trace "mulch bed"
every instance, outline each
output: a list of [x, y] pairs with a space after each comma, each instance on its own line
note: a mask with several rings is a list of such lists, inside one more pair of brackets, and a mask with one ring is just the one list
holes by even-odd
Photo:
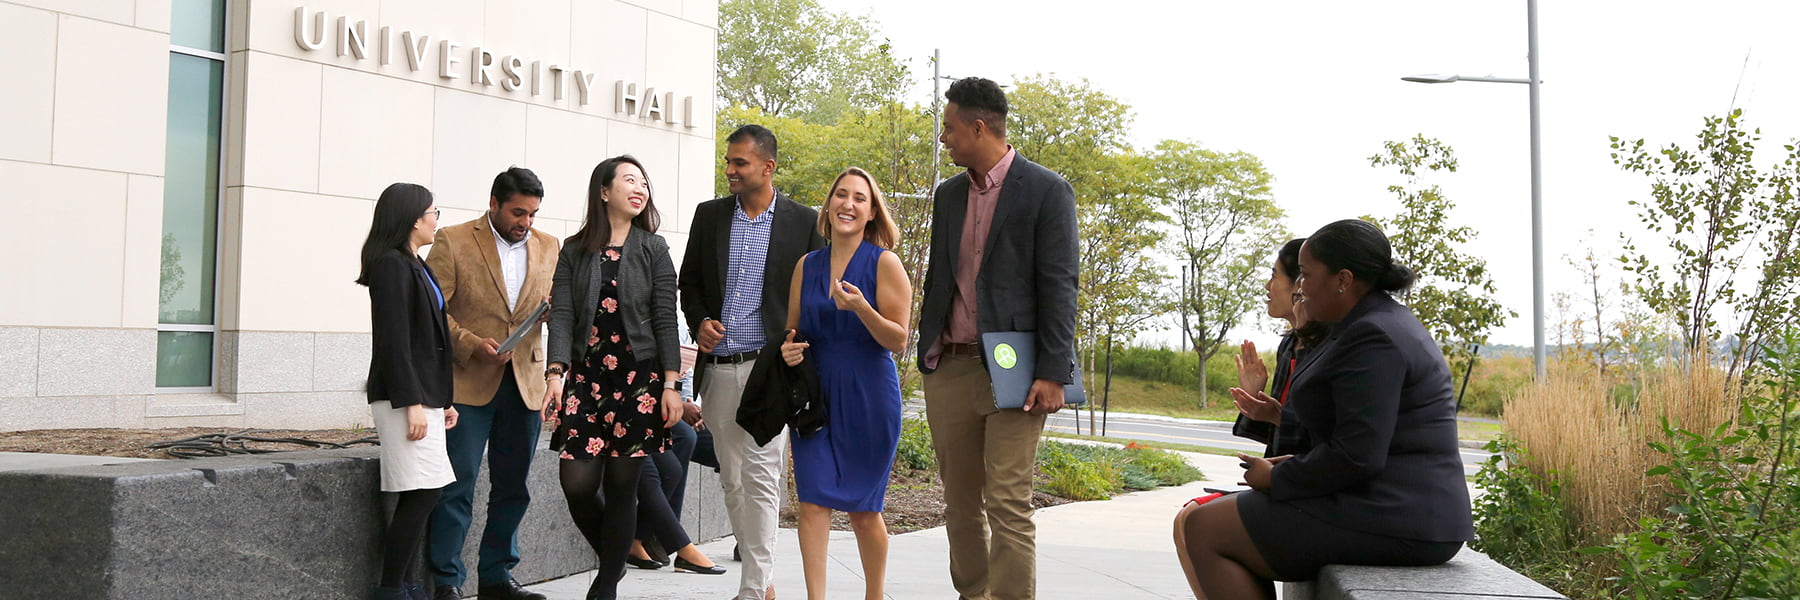
[[[331, 430], [247, 430], [239, 428], [191, 427], [156, 429], [80, 429], [32, 430], [0, 433], [0, 451], [109, 456], [140, 458], [172, 458], [164, 451], [146, 445], [210, 434], [227, 434], [251, 431], [256, 438], [293, 438], [335, 443], [346, 443], [374, 435], [371, 429]], [[883, 516], [892, 535], [936, 527], [944, 525], [942, 491], [937, 472], [930, 470], [913, 470], [897, 466], [891, 478]], [[790, 465], [789, 475], [785, 480], [788, 495], [781, 514], [781, 527], [794, 528], [797, 505]], [[1034, 509], [1072, 502], [1037, 490], [1033, 496]], [[270, 450], [313, 450], [305, 445], [251, 442], [246, 447]], [[835, 513], [832, 525], [833, 530], [850, 531], [847, 513]]]

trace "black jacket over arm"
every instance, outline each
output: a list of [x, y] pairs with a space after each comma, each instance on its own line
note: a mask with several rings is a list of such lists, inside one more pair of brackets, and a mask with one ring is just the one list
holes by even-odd
[[1349, 529], [1414, 540], [1440, 542], [1465, 541], [1472, 537], [1472, 515], [1457, 438], [1452, 379], [1439, 347], [1411, 311], [1381, 292], [1368, 294], [1300, 364], [1293, 377], [1290, 401], [1313, 442], [1311, 451], [1275, 466], [1269, 492], [1274, 500], [1288, 502], [1320, 520]]
[[369, 402], [387, 400], [396, 408], [419, 404], [435, 408], [449, 407], [452, 401], [452, 362], [447, 322], [429, 278], [430, 269], [422, 260], [396, 249], [385, 252], [369, 267], [368, 286], [371, 300], [372, 350], [367, 389]]
[[[1036, 335], [1035, 378], [1072, 384], [1077, 285], [1079, 269], [1076, 212], [1072, 186], [1057, 174], [1016, 154], [999, 193], [976, 282], [978, 289], [962, 291], [976, 294], [977, 327], [980, 332], [1035, 331]], [[966, 171], [948, 179], [935, 191], [929, 268], [925, 277], [919, 324], [918, 366], [925, 374], [936, 370], [925, 367], [925, 357], [946, 327], [955, 289], [970, 182]]]
[[[704, 319], [721, 319], [723, 307], [731, 239], [731, 229], [737, 205], [736, 195], [703, 202], [697, 207], [680, 270], [679, 283], [682, 310], [691, 335], [698, 340], [698, 328]], [[774, 218], [765, 261], [761, 312], [766, 343], [780, 339], [785, 331], [791, 278], [796, 264], [805, 253], [824, 247], [825, 241], [817, 232], [818, 212], [777, 192], [774, 201]], [[702, 359], [695, 364], [694, 381], [697, 390], [700, 386], [708, 363]]]

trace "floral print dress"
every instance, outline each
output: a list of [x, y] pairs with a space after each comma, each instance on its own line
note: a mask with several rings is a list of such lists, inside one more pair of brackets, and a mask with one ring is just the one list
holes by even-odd
[[620, 247], [607, 247], [596, 258], [604, 282], [600, 291], [601, 299], [588, 334], [586, 357], [573, 370], [558, 428], [559, 433], [567, 436], [560, 459], [571, 460], [604, 457], [640, 457], [667, 451], [671, 442], [667, 428], [663, 426], [659, 401], [663, 386], [660, 365], [655, 361], [637, 361], [624, 331], [624, 319], [619, 309], [617, 279], [621, 256]]

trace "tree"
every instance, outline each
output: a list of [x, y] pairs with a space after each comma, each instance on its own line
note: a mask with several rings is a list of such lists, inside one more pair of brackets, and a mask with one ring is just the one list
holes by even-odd
[[1598, 257], [1591, 243], [1584, 243], [1584, 255], [1579, 258], [1565, 257], [1570, 265], [1581, 274], [1585, 304], [1584, 312], [1570, 323], [1574, 336], [1573, 348], [1564, 348], [1583, 362], [1594, 365], [1603, 380], [1608, 374], [1608, 367], [1614, 363], [1621, 348], [1618, 315], [1608, 322], [1607, 312], [1618, 307], [1613, 293], [1621, 290], [1604, 282], [1607, 275], [1606, 262]]
[[[1157, 225], [1169, 222], [1149, 193], [1149, 164], [1126, 144], [1133, 117], [1129, 106], [1084, 81], [1066, 81], [1042, 74], [1017, 80], [1009, 94], [1008, 140], [1021, 155], [1061, 174], [1074, 188], [1077, 203], [1080, 264], [1076, 334], [1078, 358], [1084, 371], [1096, 372], [1108, 337], [1116, 335], [1131, 337], [1146, 321], [1167, 311], [1167, 301], [1160, 292], [1167, 275], [1156, 263], [1153, 251], [1166, 236]], [[1103, 383], [1091, 377], [1085, 381], [1091, 398]]]
[[1625, 269], [1637, 278], [1634, 290], [1653, 312], [1673, 316], [1690, 356], [1725, 340], [1729, 374], [1736, 375], [1756, 363], [1768, 343], [1796, 325], [1800, 307], [1800, 204], [1794, 195], [1800, 182], [1800, 150], [1789, 142], [1784, 161], [1765, 174], [1754, 162], [1760, 130], [1744, 131], [1741, 110], [1735, 110], [1726, 117], [1708, 117], [1692, 151], [1673, 143], [1657, 151], [1646, 150], [1644, 140], [1624, 141], [1612, 136], [1612, 160], [1623, 169], [1652, 178], [1650, 198], [1631, 200], [1643, 225], [1663, 238], [1671, 260], [1657, 262], [1625, 235]]
[[1206, 362], [1222, 347], [1228, 334], [1242, 322], [1243, 317], [1259, 305], [1263, 295], [1257, 292], [1267, 265], [1287, 231], [1279, 224], [1284, 212], [1276, 205], [1271, 191], [1272, 177], [1255, 156], [1243, 152], [1219, 153], [1189, 142], [1165, 140], [1157, 145], [1149, 160], [1152, 165], [1151, 192], [1172, 216], [1176, 231], [1174, 254], [1194, 272], [1179, 303], [1197, 318], [1190, 341], [1195, 351], [1200, 381], [1200, 408], [1206, 408]]
[[907, 68], [892, 54], [892, 48], [872, 20], [827, 10], [815, 0], [723, 0], [719, 5], [719, 35], [716, 78], [719, 108], [734, 106], [752, 107], [774, 117], [799, 117], [814, 123], [833, 124], [861, 110], [872, 110], [898, 99], [909, 77]]
[[1363, 217], [1389, 234], [1396, 260], [1416, 271], [1417, 282], [1400, 297], [1439, 343], [1448, 362], [1453, 366], [1478, 359], [1473, 347], [1485, 345], [1489, 332], [1517, 313], [1501, 306], [1494, 298], [1495, 288], [1485, 260], [1458, 250], [1478, 235], [1473, 227], [1449, 225], [1449, 214], [1455, 206], [1437, 185], [1424, 183], [1424, 174], [1438, 171], [1455, 172], [1458, 165], [1452, 149], [1438, 140], [1418, 135], [1406, 142], [1385, 141], [1383, 151], [1368, 158], [1373, 167], [1394, 167], [1407, 179], [1406, 185], [1392, 185], [1387, 188], [1401, 203], [1400, 213], [1386, 220]]

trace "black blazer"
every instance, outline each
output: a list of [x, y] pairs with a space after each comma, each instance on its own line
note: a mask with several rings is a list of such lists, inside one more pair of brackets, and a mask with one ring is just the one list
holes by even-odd
[[[641, 361], [657, 360], [659, 371], [681, 371], [676, 313], [676, 274], [665, 238], [634, 226], [627, 234], [617, 275], [619, 302], [626, 335], [635, 358]], [[553, 278], [547, 363], [561, 363], [570, 368], [588, 353], [586, 332], [590, 327], [600, 302], [602, 271], [594, 268], [596, 254], [583, 251], [581, 240], [571, 236], [562, 246]]]
[[[679, 284], [682, 308], [691, 335], [697, 340], [699, 324], [705, 319], [720, 319], [722, 315], [733, 218], [737, 205], [736, 195], [706, 201], [697, 207], [680, 271]], [[764, 268], [761, 314], [764, 325], [764, 343], [778, 340], [784, 336], [791, 279], [795, 265], [807, 252], [824, 247], [825, 241], [817, 232], [818, 212], [777, 192], [774, 201], [775, 211]], [[703, 380], [708, 362], [701, 360], [695, 364], [694, 381], [697, 390]]]
[[1296, 410], [1290, 398], [1283, 398], [1284, 389], [1292, 376], [1290, 365], [1297, 359], [1308, 355], [1307, 351], [1297, 350], [1297, 336], [1291, 333], [1282, 337], [1275, 354], [1276, 368], [1270, 381], [1267, 394], [1285, 402], [1282, 407], [1279, 426], [1254, 420], [1242, 414], [1237, 415], [1232, 431], [1234, 435], [1258, 441], [1267, 445], [1264, 456], [1271, 457], [1286, 454], [1303, 454], [1310, 450], [1311, 445], [1304, 427], [1300, 424]]
[[1473, 535], [1470, 502], [1458, 445], [1452, 377], [1439, 347], [1411, 311], [1381, 292], [1368, 294], [1299, 365], [1294, 374], [1290, 401], [1311, 436], [1314, 448], [1274, 467], [1270, 495], [1274, 500], [1288, 502], [1317, 519], [1348, 529], [1414, 540], [1438, 542], [1468, 541]]
[[[1036, 331], [1035, 378], [1068, 384], [1072, 382], [1078, 265], [1076, 209], [1071, 185], [1057, 174], [1016, 154], [998, 197], [975, 289], [962, 292], [976, 294], [977, 324], [979, 332]], [[970, 182], [967, 172], [950, 177], [935, 191], [929, 267], [924, 280], [924, 296], [919, 318], [917, 357], [921, 372], [931, 373], [924, 359], [945, 328], [956, 286], [956, 271], [962, 242], [961, 235], [967, 211]]]
[[433, 288], [429, 267], [421, 260], [397, 248], [384, 253], [368, 268], [368, 287], [371, 300], [372, 350], [367, 389], [369, 402], [387, 400], [396, 408], [419, 404], [434, 408], [449, 407], [452, 401], [452, 362], [447, 322]]

